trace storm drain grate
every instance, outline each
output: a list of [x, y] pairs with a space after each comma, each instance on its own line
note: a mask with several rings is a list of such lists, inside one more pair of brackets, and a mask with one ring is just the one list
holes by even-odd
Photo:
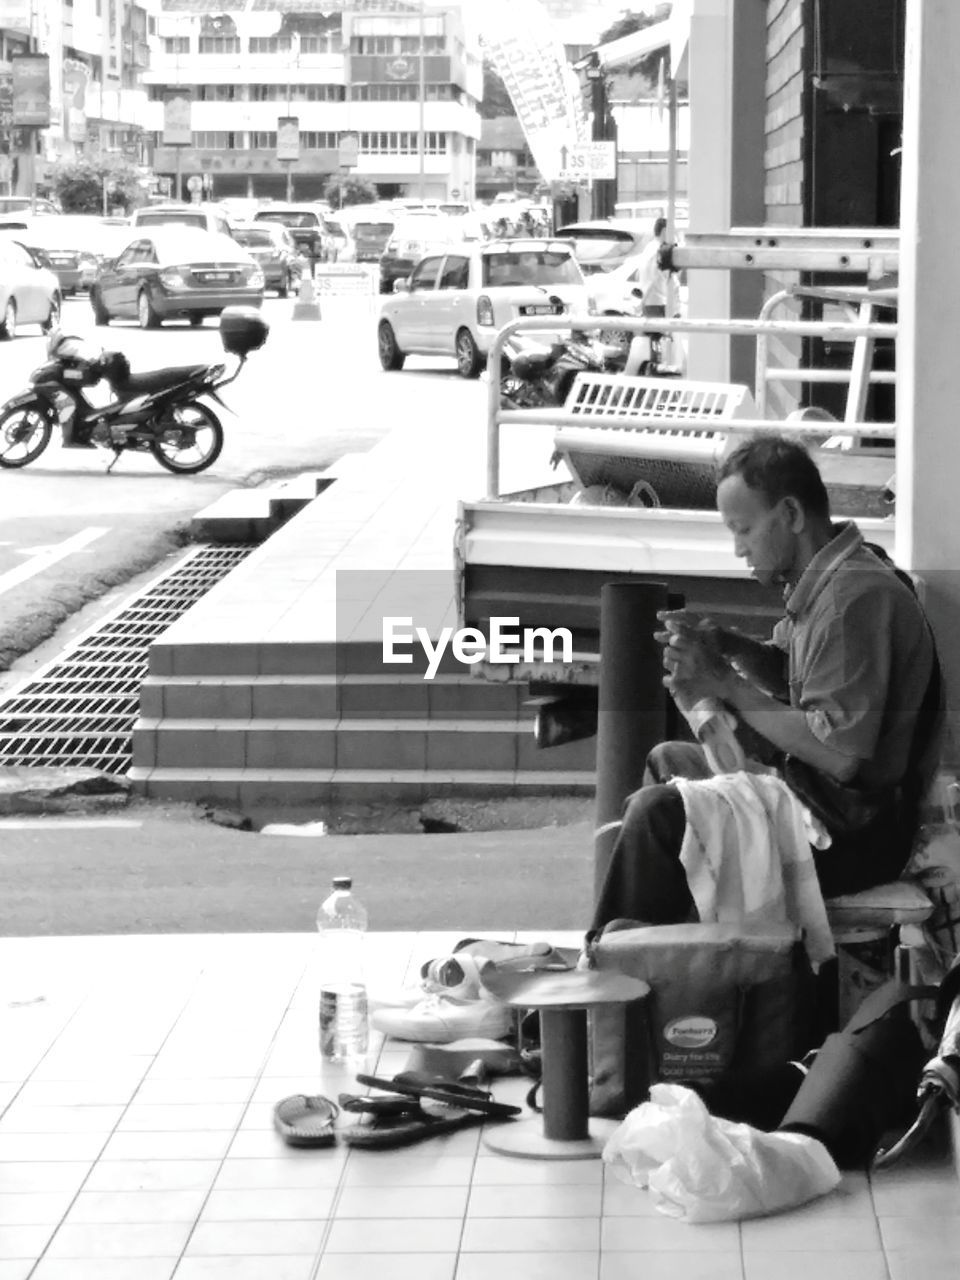
[[148, 672], [148, 646], [253, 550], [253, 545], [200, 546], [40, 673], [0, 703], [0, 766], [90, 767], [112, 774], [123, 774], [130, 766], [132, 729], [139, 713], [139, 689]]

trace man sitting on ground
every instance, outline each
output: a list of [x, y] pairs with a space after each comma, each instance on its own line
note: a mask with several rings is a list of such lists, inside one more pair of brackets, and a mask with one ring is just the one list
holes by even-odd
[[[765, 643], [682, 613], [661, 615], [668, 628], [656, 636], [664, 645], [665, 683], [684, 710], [702, 698], [717, 698], [731, 710], [761, 754], [832, 837], [828, 848], [812, 850], [817, 874], [825, 898], [894, 880], [907, 863], [917, 822], [919, 802], [937, 764], [940, 720], [940, 675], [932, 635], [909, 580], [876, 548], [868, 547], [854, 522], [832, 523], [823, 479], [806, 450], [780, 436], [759, 436], [736, 449], [722, 464], [716, 500], [738, 557], [745, 559], [760, 585], [782, 587], [786, 614]], [[686, 826], [684, 800], [671, 778], [708, 778], [712, 772], [701, 746], [666, 742], [649, 753], [643, 787], [628, 799], [622, 825], [596, 906], [594, 929], [620, 917], [661, 925], [697, 918], [680, 857]]]

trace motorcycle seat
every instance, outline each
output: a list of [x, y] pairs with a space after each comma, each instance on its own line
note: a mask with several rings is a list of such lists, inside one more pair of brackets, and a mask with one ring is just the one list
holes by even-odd
[[522, 359], [527, 370], [534, 373], [540, 372], [553, 364], [557, 357], [552, 347], [550, 350], [526, 351], [522, 353]]
[[148, 394], [169, 388], [189, 380], [207, 369], [208, 365], [192, 365], [167, 368], [139, 373], [132, 373], [122, 380], [115, 383], [115, 389], [127, 395], [135, 395]]

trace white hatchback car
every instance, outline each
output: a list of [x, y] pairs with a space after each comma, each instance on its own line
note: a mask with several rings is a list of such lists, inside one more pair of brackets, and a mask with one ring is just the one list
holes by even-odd
[[477, 378], [499, 329], [518, 317], [593, 313], [584, 278], [569, 244], [550, 239], [500, 240], [482, 245], [459, 244], [425, 257], [414, 267], [408, 281], [398, 281], [398, 290], [383, 302], [378, 329], [378, 352], [383, 369], [401, 370], [408, 354], [447, 355], [456, 358], [458, 371], [464, 378]]

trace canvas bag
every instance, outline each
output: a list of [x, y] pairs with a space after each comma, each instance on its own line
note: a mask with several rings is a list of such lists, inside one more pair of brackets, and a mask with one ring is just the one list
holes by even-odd
[[731, 1071], [770, 1069], [809, 1049], [814, 1008], [814, 982], [798, 930], [787, 923], [748, 927], [738, 923], [699, 923], [640, 927], [603, 933], [589, 945], [589, 959], [598, 969], [613, 969], [648, 982], [652, 991], [647, 1000], [590, 1011], [590, 1112], [598, 1116], [621, 1116], [644, 1099], [651, 1083], [715, 1082]]

